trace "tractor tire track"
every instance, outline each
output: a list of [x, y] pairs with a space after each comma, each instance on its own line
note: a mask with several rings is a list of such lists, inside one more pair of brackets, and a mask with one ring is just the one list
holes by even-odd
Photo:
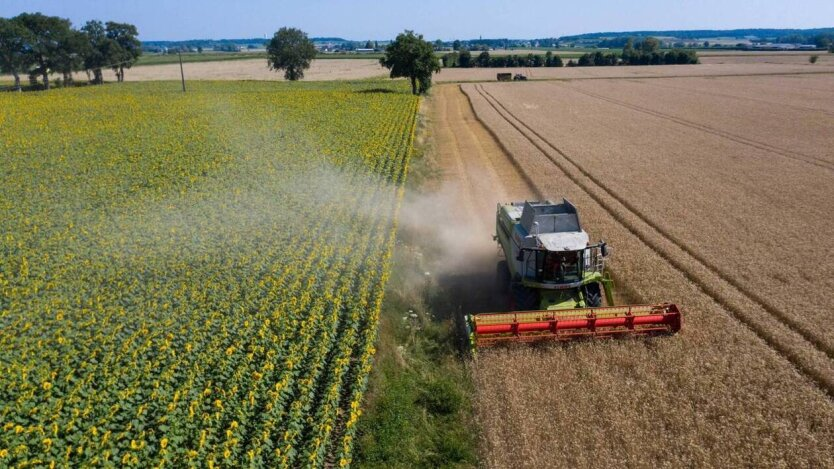
[[[504, 121], [516, 130], [615, 220], [677, 270], [726, 311], [728, 315], [743, 325], [776, 351], [832, 398], [834, 398], [834, 351], [811, 331], [718, 269], [708, 261], [688, 248], [659, 225], [649, 220], [638, 208], [610, 189], [561, 150], [555, 146], [512, 113], [481, 85], [474, 85], [475, 90]], [[737, 305], [721, 291], [721, 282], [760, 309], [790, 332], [778, 333], [771, 331], [753, 315]], [[652, 239], [639, 224], [644, 225], [680, 253], [672, 252]], [[804, 354], [791, 344], [790, 333], [797, 336], [794, 341], [804, 345], [822, 360]], [[598, 193], [601, 192], [621, 206], [626, 215], [612, 207], [611, 201]], [[685, 262], [687, 258], [704, 272], [698, 272], [688, 267]], [[628, 220], [629, 215], [636, 219], [638, 223]], [[817, 366], [815, 362], [822, 362], [824, 366]], [[714, 286], [717, 280], [719, 287]]]
[[568, 86], [561, 83], [553, 83], [557, 86], [561, 85], [575, 92], [638, 112], [646, 114], [696, 130], [727, 139], [734, 142], [786, 158], [834, 171], [834, 162], [791, 150], [784, 149], [737, 135], [699, 123], [618, 100], [602, 95], [579, 89], [573, 86]]

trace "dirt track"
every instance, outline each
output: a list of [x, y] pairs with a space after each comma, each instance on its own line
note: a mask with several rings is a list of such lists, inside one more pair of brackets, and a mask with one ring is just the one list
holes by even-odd
[[432, 272], [435, 282], [442, 290], [434, 309], [447, 317], [479, 311], [495, 311], [506, 307], [505, 299], [497, 297], [494, 292], [495, 267], [498, 260], [496, 243], [492, 240], [496, 202], [532, 198], [536, 195], [496, 141], [477, 120], [467, 98], [457, 85], [442, 85], [435, 88], [434, 95], [429, 101], [428, 117], [431, 127], [431, 153], [443, 175], [429, 193], [406, 198], [402, 211], [403, 222], [411, 230], [422, 230], [439, 244], [436, 248], [441, 258], [437, 272]]

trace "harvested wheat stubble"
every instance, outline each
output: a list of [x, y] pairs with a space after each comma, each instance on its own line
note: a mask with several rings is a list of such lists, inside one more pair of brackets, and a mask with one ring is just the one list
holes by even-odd
[[[794, 158], [811, 161], [821, 160], [828, 169], [834, 169], [834, 112], [800, 108], [758, 100], [736, 98], [729, 92], [725, 92], [725, 79], [714, 79], [712, 89], [721, 94], [717, 96], [706, 92], [678, 87], [670, 88], [654, 80], [599, 80], [570, 83], [573, 88], [618, 106], [672, 120], [681, 125], [687, 125], [729, 138], [745, 141], [749, 144], [789, 155]], [[768, 96], [777, 96], [781, 93], [777, 85], [769, 90]], [[827, 101], [822, 93], [815, 93], [818, 101], [823, 102]], [[780, 77], [767, 77], [773, 81], [780, 81]]]
[[812, 65], [807, 63], [738, 63], [734, 62], [717, 64], [644, 66], [596, 67], [528, 68], [519, 67], [513, 68], [445, 68], [433, 78], [437, 82], [495, 81], [497, 73], [504, 72], [523, 73], [533, 80], [544, 79], [589, 79], [612, 78], [653, 78], [676, 77], [769, 75], [780, 74], [834, 74], [834, 60]]
[[[591, 196], [573, 180], [589, 187], [591, 183], [580, 175], [567, 176], [505, 119], [470, 84], [464, 87], [479, 117], [493, 130], [539, 188], [553, 195], [565, 195], [581, 207], [584, 226], [596, 237], [605, 237], [617, 250], [612, 266], [620, 280], [631, 288], [638, 300], [651, 301], [671, 299], [679, 302], [686, 310], [685, 332], [672, 338], [647, 341], [616, 341], [599, 344], [582, 343], [554, 350], [521, 348], [483, 352], [472, 367], [477, 386], [477, 417], [483, 432], [482, 445], [486, 467], [525, 466], [603, 466], [627, 464], [636, 466], [725, 465], [792, 465], [829, 466], [834, 463], [834, 407], [830, 399], [761, 338], [765, 325], [755, 334], [730, 316], [753, 304], [733, 290], [704, 292], [710, 285], [696, 284], [698, 267], [678, 258], [675, 268], [657, 252], [672, 249], [625, 215], [622, 207], [615, 209], [602, 205], [597, 201], [618, 205], [601, 192]], [[773, 334], [790, 354], [803, 340], [791, 343], [791, 331], [774, 330]], [[822, 373], [830, 373], [828, 358], [812, 350], [802, 357], [819, 366]], [[623, 220], [633, 228], [624, 228]], [[717, 295], [725, 305], [716, 302]]]
[[[725, 55], [712, 55], [699, 53], [699, 58], [703, 64], [785, 64], [809, 66], [818, 65], [831, 65], [834, 61], [834, 56], [826, 53], [818, 54], [803, 53], [801, 54], [755, 54], [745, 55], [745, 53]], [[816, 64], [810, 64], [809, 59], [811, 55], [818, 55], [818, 60]]]
[[[661, 81], [657, 80], [650, 82], [653, 87], [701, 93], [711, 96], [731, 98], [730, 104], [740, 100], [772, 104], [809, 111], [818, 111], [830, 114], [834, 113], [834, 74], [828, 75], [770, 76], [752, 77], [725, 77], [718, 80], [710, 78], [683, 78]], [[776, 122], [784, 123], [783, 119]]]
[[571, 157], [545, 140], [528, 126], [513, 115], [480, 85], [476, 90], [497, 111], [555, 165], [568, 176], [626, 228], [650, 246], [668, 262], [693, 281], [727, 310], [748, 326], [830, 394], [834, 396], [834, 365], [830, 349], [804, 324], [797, 325], [793, 318], [774, 308], [754, 291], [746, 290], [731, 277], [724, 275], [707, 260], [678, 241], [662, 226], [652, 222], [639, 208], [610, 189], [601, 181], [585, 170]]
[[[834, 252], [834, 220], [830, 215], [830, 201], [834, 199], [834, 166], [829, 169], [756, 147], [657, 115], [648, 114], [579, 92], [570, 85], [543, 83], [513, 88], [494, 85], [484, 87], [507, 108], [550, 142], [559, 142], [558, 148], [571, 155], [609, 190], [633, 204], [642, 215], [663, 230], [694, 256], [804, 331], [813, 341], [821, 343], [830, 355], [834, 356], [834, 324], [828, 320], [834, 301], [830, 296], [808, 294], [814, 291], [830, 291], [834, 286], [834, 264], [820, 261], [820, 253]], [[536, 108], [524, 107], [525, 103], [535, 103]]]

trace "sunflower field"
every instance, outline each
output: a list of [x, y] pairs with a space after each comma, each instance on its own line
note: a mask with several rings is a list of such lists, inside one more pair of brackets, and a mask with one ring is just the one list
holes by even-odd
[[360, 404], [374, 352], [377, 322], [394, 240], [397, 213], [412, 146], [418, 102], [400, 82], [363, 82], [347, 83], [195, 83], [183, 95], [173, 83], [160, 82], [58, 90], [45, 93], [0, 93], [0, 466], [284, 467], [349, 465]]

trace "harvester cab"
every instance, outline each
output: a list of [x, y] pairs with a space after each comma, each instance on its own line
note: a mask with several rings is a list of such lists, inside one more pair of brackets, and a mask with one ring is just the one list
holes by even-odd
[[674, 304], [614, 306], [613, 282], [605, 271], [605, 262], [610, 253], [606, 242], [591, 244], [588, 234], [582, 229], [576, 207], [564, 198], [559, 204], [547, 200], [498, 204], [495, 235], [505, 259], [497, 264], [497, 286], [510, 295], [510, 310], [519, 310], [508, 313], [485, 313], [466, 316], [466, 325], [473, 348], [507, 341], [526, 342], [545, 340], [566, 340], [584, 337], [600, 338], [628, 334], [674, 333], [680, 329], [682, 321], [680, 313]]

